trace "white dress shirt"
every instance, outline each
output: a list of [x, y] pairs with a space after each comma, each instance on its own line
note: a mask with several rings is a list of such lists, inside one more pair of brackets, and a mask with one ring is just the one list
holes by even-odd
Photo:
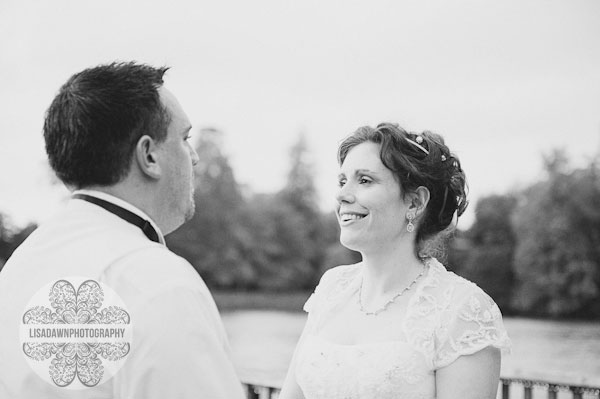
[[139, 216], [143, 219], [148, 221], [157, 233], [161, 244], [166, 245], [164, 237], [160, 229], [153, 220], [144, 212], [138, 208], [127, 202], [121, 199], [107, 193], [93, 190], [80, 189], [82, 190], [76, 190], [72, 193], [73, 195], [80, 194], [92, 196], [100, 199], [106, 201], [110, 202]]
[[[227, 337], [213, 299], [202, 279], [187, 261], [168, 250], [164, 245], [150, 241], [138, 227], [94, 204], [78, 199], [71, 199], [63, 211], [41, 226], [18, 248], [0, 273], [0, 398], [162, 398], [240, 399], [244, 397], [243, 390], [229, 357]], [[122, 300], [130, 316], [133, 335], [130, 350], [121, 368], [109, 379], [95, 386], [75, 390], [57, 386], [45, 380], [33, 371], [21, 345], [19, 331], [25, 310], [32, 297], [45, 285], [67, 276], [79, 276], [100, 282], [115, 291]], [[164, 243], [160, 230], [148, 216], [130, 204], [106, 194], [85, 190], [78, 193], [94, 196], [120, 206], [150, 221]]]

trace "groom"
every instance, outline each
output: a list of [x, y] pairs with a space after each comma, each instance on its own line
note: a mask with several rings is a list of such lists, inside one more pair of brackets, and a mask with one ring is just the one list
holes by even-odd
[[72, 192], [72, 197], [63, 211], [40, 226], [15, 252], [0, 274], [0, 398], [244, 398], [243, 391], [228, 355], [228, 343], [216, 306], [204, 282], [188, 262], [172, 253], [165, 245], [163, 236], [176, 229], [194, 214], [193, 169], [199, 158], [189, 142], [190, 122], [174, 95], [163, 86], [163, 76], [167, 69], [134, 63], [114, 63], [87, 69], [74, 75], [64, 84], [48, 109], [44, 125], [44, 136], [50, 164], [60, 179]]

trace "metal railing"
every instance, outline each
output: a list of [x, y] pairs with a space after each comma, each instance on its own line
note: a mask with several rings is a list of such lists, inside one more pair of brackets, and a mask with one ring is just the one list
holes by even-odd
[[278, 399], [280, 389], [278, 388], [264, 386], [253, 384], [243, 384], [246, 390], [246, 394], [248, 399]]
[[[557, 399], [560, 392], [570, 394], [572, 399], [600, 399], [600, 387], [589, 386], [585, 385], [577, 385], [545, 381], [543, 380], [532, 380], [521, 378], [506, 378], [504, 377], [500, 379], [499, 392], [499, 398], [504, 399], [516, 398], [531, 399], [538, 398]], [[248, 399], [278, 399], [280, 389], [278, 388], [252, 384], [244, 384]]]
[[[522, 396], [518, 396], [524, 399], [545, 398], [550, 399], [558, 399], [558, 393], [570, 393], [572, 399], [600, 399], [600, 387], [553, 382], [541, 380], [532, 380], [520, 378], [501, 378], [500, 384], [501, 388], [501, 399], [509, 399], [518, 395], [511, 396], [513, 393], [518, 394], [522, 392]], [[516, 389], [511, 389], [512, 386]]]

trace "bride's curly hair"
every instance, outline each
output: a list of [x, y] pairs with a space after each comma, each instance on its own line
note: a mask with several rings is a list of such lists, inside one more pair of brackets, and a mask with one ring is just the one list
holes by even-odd
[[422, 246], [425, 241], [434, 237], [439, 233], [453, 228], [452, 223], [454, 216], [458, 217], [463, 214], [468, 205], [467, 196], [468, 191], [465, 174], [457, 156], [451, 152], [440, 135], [426, 130], [420, 134], [408, 132], [396, 124], [388, 123], [381, 123], [375, 128], [367, 126], [361, 127], [341, 143], [338, 149], [338, 161], [341, 165], [352, 148], [364, 142], [373, 142], [380, 145], [380, 157], [383, 164], [392, 172], [399, 183], [402, 193], [412, 192], [422, 185], [430, 191], [430, 199], [423, 217], [417, 228], [416, 235], [416, 242]]

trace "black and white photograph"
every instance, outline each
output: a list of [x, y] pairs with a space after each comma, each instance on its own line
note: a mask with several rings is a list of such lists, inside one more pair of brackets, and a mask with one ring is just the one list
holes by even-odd
[[4, 0], [0, 4], [0, 110], [0, 399], [600, 399], [600, 2], [596, 0], [452, 1], [377, 0], [139, 1]]

